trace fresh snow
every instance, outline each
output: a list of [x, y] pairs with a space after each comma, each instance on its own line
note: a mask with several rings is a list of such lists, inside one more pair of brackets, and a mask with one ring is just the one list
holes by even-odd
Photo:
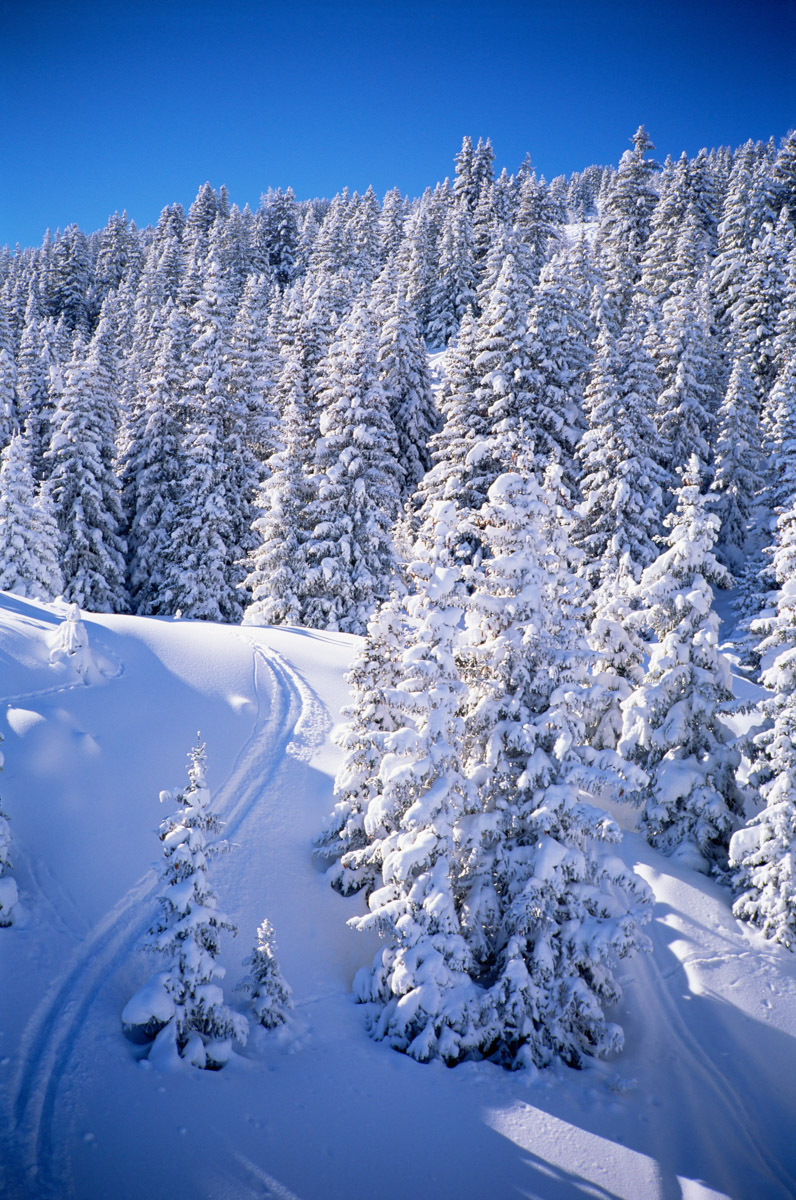
[[[626, 1030], [624, 1054], [593, 1069], [507, 1072], [492, 1064], [422, 1065], [370, 1039], [350, 989], [356, 969], [372, 961], [378, 942], [346, 924], [364, 910], [362, 897], [343, 899], [331, 889], [310, 848], [332, 807], [332, 779], [341, 755], [330, 736], [348, 696], [343, 676], [359, 643], [353, 636], [287, 628], [235, 627], [179, 620], [81, 614], [95, 670], [81, 674], [50, 658], [66, 610], [3, 594], [0, 603], [4, 754], [0, 796], [9, 820], [13, 874], [21, 894], [13, 926], [0, 931], [0, 1194], [12, 1200], [116, 1200], [274, 1197], [280, 1200], [469, 1200], [596, 1198], [600, 1200], [784, 1200], [795, 1195], [796, 957], [731, 917], [729, 893], [714, 881], [656, 853], [637, 833], [628, 832], [616, 852], [654, 889], [653, 952], [622, 961], [624, 998], [613, 1018]], [[199, 730], [207, 746], [208, 783], [232, 850], [212, 863], [213, 886], [240, 935], [223, 941], [225, 1001], [246, 1012], [246, 997], [234, 992], [263, 919], [273, 924], [280, 966], [295, 1002], [286, 1025], [253, 1031], [221, 1072], [201, 1071], [167, 1057], [149, 1063], [122, 1032], [122, 1011], [161, 965], [139, 948], [157, 913], [158, 824], [169, 812], [159, 793], [185, 785], [187, 754]], [[638, 814], [613, 805], [613, 815], [631, 831]]]

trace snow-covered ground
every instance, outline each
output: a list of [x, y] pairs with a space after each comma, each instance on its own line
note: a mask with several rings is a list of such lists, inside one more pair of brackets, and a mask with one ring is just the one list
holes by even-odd
[[[630, 831], [621, 851], [655, 890], [654, 951], [623, 964], [625, 1053], [597, 1070], [510, 1074], [489, 1064], [421, 1065], [369, 1039], [349, 991], [354, 971], [373, 954], [374, 944], [345, 926], [362, 901], [337, 897], [312, 859], [311, 839], [329, 811], [337, 754], [329, 736], [347, 694], [342, 677], [356, 646], [352, 637], [296, 630], [264, 630], [128, 617], [86, 617], [92, 663], [84, 681], [68, 662], [49, 661], [62, 611], [0, 595], [0, 654], [5, 764], [0, 790], [13, 832], [15, 873], [22, 897], [16, 925], [0, 932], [0, 1196], [90, 1200], [296, 1198], [303, 1200], [502, 1200], [507, 1197], [692, 1200], [781, 1200], [796, 1195], [796, 956], [769, 944], [731, 918], [728, 893], [708, 879], [672, 865]], [[121, 1034], [120, 1010], [157, 965], [138, 948], [157, 911], [159, 791], [186, 783], [185, 757], [199, 730], [207, 745], [210, 784], [234, 849], [212, 868], [220, 905], [239, 924], [240, 936], [225, 943], [227, 999], [242, 1004], [232, 990], [264, 916], [274, 923], [282, 971], [293, 989], [296, 1014], [287, 1033], [258, 1033], [222, 1072], [154, 1070]]]

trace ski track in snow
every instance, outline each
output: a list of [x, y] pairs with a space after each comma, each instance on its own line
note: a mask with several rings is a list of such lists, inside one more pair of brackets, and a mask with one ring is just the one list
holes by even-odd
[[[662, 971], [659, 965], [671, 951], [664, 945], [654, 947], [651, 955], [645, 955], [641, 967], [649, 976], [645, 989], [647, 1012], [645, 1024], [650, 1031], [655, 1031], [658, 1042], [657, 1056], [662, 1062], [669, 1058], [688, 1065], [677, 1094], [684, 1109], [691, 1109], [690, 1119], [681, 1115], [672, 1128], [674, 1136], [687, 1127], [699, 1132], [700, 1139], [704, 1141], [707, 1133], [704, 1120], [706, 1095], [714, 1096], [714, 1113], [725, 1113], [725, 1120], [719, 1125], [714, 1122], [716, 1163], [722, 1162], [727, 1143], [745, 1147], [744, 1160], [751, 1164], [756, 1164], [760, 1177], [769, 1181], [765, 1196], [782, 1196], [782, 1200], [796, 1195], [796, 1176], [788, 1171], [786, 1165], [763, 1155], [755, 1135], [756, 1120], [733, 1081], [722, 1070], [721, 1064], [706, 1051], [697, 1035], [689, 1028], [682, 1002], [675, 993], [677, 980], [682, 980], [688, 963], [709, 960], [688, 958], [669, 970]], [[658, 1011], [653, 1017], [648, 1006], [656, 998]], [[777, 1185], [782, 1191], [767, 1190]], [[674, 1162], [677, 1155], [666, 1155]], [[650, 935], [657, 940], [655, 929]], [[733, 1160], [738, 1161], [737, 1151]]]
[[[140, 945], [153, 919], [155, 895], [159, 879], [151, 867], [80, 943], [60, 983], [54, 985], [30, 1021], [20, 1047], [19, 1066], [11, 1105], [13, 1162], [4, 1164], [11, 1177], [9, 1196], [32, 1196], [62, 1200], [74, 1194], [69, 1180], [59, 1176], [58, 1166], [69, 1161], [64, 1148], [58, 1145], [55, 1123], [57, 1098], [82, 1028], [104, 984]], [[304, 682], [275, 650], [265, 649], [241, 635], [252, 650], [257, 715], [251, 735], [239, 753], [230, 773], [215, 793], [215, 808], [224, 823], [224, 836], [234, 836], [284, 762], [293, 737], [306, 729], [312, 751], [313, 733], [321, 730], [320, 703]]]

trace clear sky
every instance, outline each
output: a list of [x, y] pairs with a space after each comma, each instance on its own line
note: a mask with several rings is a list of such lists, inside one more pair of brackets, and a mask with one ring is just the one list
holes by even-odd
[[452, 159], [464, 135], [492, 137], [498, 166], [514, 171], [528, 150], [537, 169], [549, 178], [597, 163], [617, 162], [639, 122], [648, 126], [659, 156], [783, 135], [796, 124], [796, 0], [350, 0], [0, 0], [0, 243], [39, 244], [44, 230], [76, 222], [86, 231], [102, 227], [112, 211], [126, 209], [140, 226], [153, 222], [167, 202], [190, 203], [202, 181], [227, 185], [233, 201], [254, 206], [268, 186], [293, 187], [299, 199], [372, 185], [380, 195], [393, 185], [414, 196], [452, 171]]

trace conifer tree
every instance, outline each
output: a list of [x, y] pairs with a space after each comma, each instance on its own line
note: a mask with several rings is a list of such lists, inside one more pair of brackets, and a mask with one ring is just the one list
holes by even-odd
[[611, 181], [601, 208], [598, 237], [606, 284], [607, 297], [606, 314], [616, 334], [620, 330], [630, 309], [633, 291], [640, 277], [642, 257], [650, 234], [652, 216], [659, 197], [652, 181], [659, 165], [644, 155], [654, 147], [644, 127], [640, 126], [632, 138], [634, 150], [623, 153], [618, 170]]
[[[147, 946], [165, 957], [166, 969], [159, 977], [160, 986], [171, 1003], [172, 1015], [158, 1033], [151, 1055], [154, 1059], [165, 1058], [175, 1045], [179, 1055], [197, 1067], [219, 1067], [228, 1056], [230, 1039], [245, 1043], [248, 1031], [247, 1021], [226, 1006], [219, 981], [225, 973], [218, 961], [221, 933], [236, 932], [234, 924], [217, 908], [217, 897], [209, 878], [210, 863], [227, 845], [216, 840], [222, 825], [212, 809], [206, 778], [206, 756], [204, 744], [197, 744], [189, 754], [189, 786], [172, 798], [177, 804], [176, 812], [161, 823], [160, 834], [164, 856], [160, 896], [160, 914], [150, 931]], [[134, 996], [123, 1014], [123, 1023], [131, 1024], [139, 1007]], [[172, 801], [170, 793], [163, 793], [160, 799]]]
[[458, 840], [462, 846], [465, 928], [483, 988], [479, 1034], [481, 1052], [507, 1066], [545, 1066], [556, 1056], [573, 1067], [621, 1046], [622, 1031], [605, 1019], [604, 1007], [620, 996], [611, 968], [645, 941], [638, 928], [648, 917], [647, 890], [606, 848], [620, 839], [619, 829], [594, 802], [619, 791], [625, 783], [616, 754], [592, 752], [586, 744], [584, 717], [590, 706], [585, 665], [587, 658], [564, 520], [550, 510], [551, 498], [521, 466], [494, 481], [482, 516], [487, 554], [470, 576], [468, 634], [463, 651], [470, 691], [467, 709], [468, 774], [479, 790], [478, 811], [461, 819]]
[[256, 1022], [267, 1029], [273, 1029], [286, 1022], [292, 1005], [291, 992], [282, 975], [276, 958], [273, 928], [266, 918], [258, 928], [256, 942], [251, 955], [244, 960], [243, 965], [250, 968], [249, 973], [236, 988], [249, 996], [251, 1009]]
[[704, 309], [705, 292], [701, 289], [676, 294], [664, 303], [661, 322], [661, 335], [654, 360], [662, 385], [655, 415], [659, 436], [658, 451], [659, 461], [664, 470], [665, 496], [668, 509], [683, 465], [694, 452], [704, 465], [710, 461], [716, 418], [718, 368], [712, 348], [708, 316]]
[[752, 777], [757, 784], [763, 807], [730, 841], [730, 865], [735, 869], [732, 880], [737, 897], [733, 909], [735, 915], [762, 929], [765, 936], [789, 948], [796, 949], [796, 881], [793, 868], [793, 848], [796, 835], [796, 591], [796, 507], [791, 476], [791, 500], [779, 513], [771, 572], [777, 585], [769, 607], [752, 624], [753, 631], [763, 635], [757, 651], [764, 665], [759, 681], [772, 693], [761, 705], [763, 715], [769, 718], [769, 727], [755, 737], [757, 759]]
[[3, 452], [0, 461], [0, 589], [45, 601], [51, 601], [63, 591], [63, 581], [58, 563], [58, 532], [48, 495], [42, 492], [36, 494], [23, 438], [17, 433]]
[[335, 780], [336, 803], [328, 823], [316, 839], [316, 856], [329, 865], [329, 879], [332, 886], [344, 896], [365, 888], [367, 895], [373, 890], [380, 875], [380, 863], [371, 851], [372, 841], [386, 835], [391, 826], [381, 802], [380, 766], [386, 751], [386, 737], [399, 727], [400, 718], [390, 698], [398, 682], [397, 665], [404, 648], [403, 643], [407, 621], [402, 597], [394, 596], [379, 608], [368, 623], [366, 640], [346, 678], [352, 696], [351, 703], [342, 714], [349, 719], [336, 739], [346, 754]]
[[378, 359], [381, 378], [398, 442], [398, 456], [403, 472], [402, 495], [404, 499], [413, 492], [430, 465], [429, 442], [438, 426], [438, 417], [432, 393], [425, 345], [419, 334], [417, 322], [401, 288], [384, 316], [379, 337]]
[[310, 532], [309, 517], [315, 493], [312, 481], [306, 472], [309, 449], [306, 431], [306, 403], [304, 395], [303, 372], [295, 353], [286, 362], [279, 385], [285, 404], [282, 426], [285, 445], [270, 458], [266, 464], [268, 473], [256, 501], [260, 514], [252, 524], [256, 542], [249, 554], [245, 590], [252, 597], [243, 617], [244, 625], [301, 624], [308, 590], [308, 566], [306, 544]]
[[13, 341], [6, 314], [2, 306], [0, 306], [0, 451], [7, 445], [19, 427], [19, 418], [17, 404], [17, 367], [13, 349]]
[[133, 610], [142, 615], [174, 612], [174, 608], [166, 591], [173, 555], [172, 533], [174, 529], [184, 470], [182, 443], [184, 428], [184, 376], [183, 361], [187, 348], [189, 332], [187, 315], [169, 300], [149, 371], [139, 382], [141, 393], [128, 432], [128, 446], [124, 468], [125, 498], [129, 524], [129, 579]]
[[652, 845], [703, 870], [712, 865], [726, 866], [728, 843], [742, 808], [733, 772], [740, 759], [719, 719], [723, 705], [732, 698], [729, 661], [718, 649], [718, 619], [713, 608], [712, 583], [728, 587], [731, 579], [712, 551], [718, 531], [718, 518], [707, 510], [707, 499], [700, 489], [700, 464], [692, 455], [678, 490], [676, 510], [664, 522], [670, 529], [665, 550], [643, 572], [640, 584], [642, 618], [657, 634], [643, 682], [624, 703], [624, 724], [618, 750], [645, 769], [650, 779], [638, 796], [642, 807], [641, 826]]
[[343, 325], [324, 363], [320, 438], [315, 457], [317, 497], [313, 510], [314, 527], [306, 545], [310, 569], [310, 591], [305, 620], [311, 626], [364, 634], [367, 621], [378, 603], [387, 597], [396, 565], [391, 533], [399, 510], [401, 479], [396, 436], [378, 371], [376, 335], [366, 299], [361, 298]]
[[749, 523], [755, 496], [761, 483], [760, 442], [760, 424], [757, 418], [752, 376], [746, 359], [739, 356], [734, 362], [726, 394], [718, 413], [714, 476], [710, 489], [718, 494], [714, 510], [720, 519], [720, 530], [717, 544], [723, 561], [730, 570], [737, 571], [744, 565]]
[[244, 609], [238, 586], [244, 576], [243, 560], [251, 544], [252, 500], [256, 480], [253, 460], [247, 446], [245, 412], [231, 385], [230, 338], [232, 311], [215, 241], [211, 241], [201, 295], [191, 310], [190, 342], [186, 358], [185, 401], [186, 420], [183, 447], [183, 477], [171, 532], [172, 549], [164, 593], [172, 611], [179, 608], [185, 616], [202, 620], [239, 621]]
[[656, 556], [655, 536], [660, 520], [662, 471], [656, 462], [657, 434], [653, 420], [658, 381], [641, 339], [638, 320], [632, 319], [618, 343], [604, 324], [598, 336], [596, 358], [584, 396], [587, 427], [576, 453], [582, 468], [580, 518], [576, 541], [586, 555], [584, 567], [587, 577], [597, 583], [624, 558], [631, 577], [637, 579], [640, 573]]
[[455, 334], [467, 309], [477, 305], [477, 278], [471, 221], [467, 212], [458, 206], [448, 208], [441, 236], [437, 277], [430, 290], [427, 340], [432, 348], [443, 348]]
[[353, 985], [358, 1000], [369, 1003], [368, 1027], [373, 1036], [423, 1062], [435, 1056], [451, 1063], [465, 1057], [477, 1044], [477, 990], [471, 979], [473, 960], [461, 926], [454, 832], [460, 815], [470, 804], [471, 786], [464, 773], [461, 757], [463, 726], [459, 712], [465, 693], [452, 656], [461, 613], [455, 597], [457, 569], [418, 565], [418, 593], [407, 600], [409, 638], [396, 666], [397, 684], [389, 696], [396, 718], [396, 730], [386, 735], [379, 773], [379, 794], [370, 801], [368, 813], [377, 806], [383, 835], [373, 837], [370, 860], [380, 866], [381, 884], [369, 896], [369, 913], [350, 922], [358, 930], [376, 929], [385, 941], [371, 968], [361, 968]]
[[457, 561], [466, 561], [476, 554], [479, 541], [474, 515], [484, 501], [491, 481], [482, 469], [480, 455], [474, 451], [485, 443], [490, 431], [489, 417], [477, 393], [478, 373], [475, 366], [476, 325], [471, 313], [466, 313], [463, 319], [457, 338], [446, 354], [447, 368], [445, 380], [440, 393], [440, 408], [443, 420], [442, 428], [430, 439], [432, 467], [420, 483], [415, 503], [418, 535], [429, 551], [438, 538], [436, 506], [441, 502], [453, 503], [459, 513], [455, 529], [448, 530], [449, 552]]
[[50, 473], [46, 488], [60, 530], [65, 597], [94, 612], [125, 611], [125, 544], [121, 535], [122, 519], [119, 482], [114, 467], [115, 437], [113, 402], [103, 323], [87, 347], [80, 333], [76, 336], [72, 356], [64, 372], [64, 386], [52, 421], [53, 435], [45, 458]]

